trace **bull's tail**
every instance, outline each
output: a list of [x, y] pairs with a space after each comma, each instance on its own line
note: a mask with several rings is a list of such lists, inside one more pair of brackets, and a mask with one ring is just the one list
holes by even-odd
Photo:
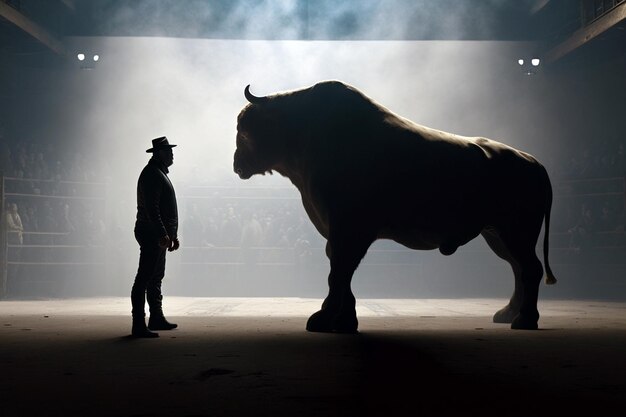
[[544, 255], [545, 277], [545, 283], [548, 285], [554, 285], [557, 281], [550, 267], [548, 258], [549, 250], [549, 234], [550, 216], [553, 196], [552, 187], [549, 178], [546, 173], [547, 184], [546, 201], [546, 205], [544, 217], [545, 224], [543, 253]]

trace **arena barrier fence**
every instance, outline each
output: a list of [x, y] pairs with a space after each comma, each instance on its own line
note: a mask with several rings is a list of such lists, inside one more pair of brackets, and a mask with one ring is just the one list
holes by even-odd
[[[46, 228], [38, 218], [39, 226], [33, 231], [32, 220], [20, 232], [8, 229], [7, 207], [11, 202], [19, 205], [20, 212], [37, 206], [36, 215], [44, 216], [42, 207], [70, 208], [90, 212], [108, 226], [110, 203], [107, 183], [31, 179], [2, 177], [0, 193], [2, 201], [2, 218], [0, 234], [0, 297], [5, 297], [11, 284], [18, 280], [24, 285], [46, 285], [51, 288], [64, 276], [78, 275], [92, 279], [107, 275], [117, 255], [112, 253], [106, 239], [98, 240], [89, 235], [92, 231], [63, 230]], [[276, 246], [209, 245], [183, 240], [183, 249], [170, 265], [184, 275], [186, 270], [197, 272], [205, 271], [208, 277], [215, 271], [238, 280], [254, 272], [269, 271], [279, 275], [296, 276], [307, 270], [313, 270], [317, 274], [328, 271], [328, 263], [320, 240], [304, 247]], [[558, 229], [554, 226], [567, 210], [585, 204], [598, 206], [605, 202], [622, 214], [626, 208], [626, 182], [624, 177], [558, 181], [554, 185], [554, 203], [552, 212], [551, 257], [553, 265], [576, 265], [578, 247], [572, 247], [572, 231]], [[194, 203], [214, 207], [231, 203], [250, 210], [270, 210], [278, 204], [285, 204], [302, 211], [299, 195], [292, 187], [186, 186], [179, 200], [182, 210], [187, 210]], [[390, 250], [373, 248], [369, 251], [359, 270], [388, 271], [390, 267], [415, 273], [425, 267], [416, 251], [399, 248]], [[626, 238], [623, 228], [612, 230], [597, 230], [593, 232], [593, 245], [599, 249], [594, 256], [594, 262], [607, 266], [623, 261]], [[482, 267], [478, 255], [489, 250], [468, 246], [456, 255], [453, 262]]]
[[[11, 295], [13, 289], [39, 285], [49, 289], [59, 286], [59, 280], [69, 277], [94, 277], [106, 273], [108, 257], [104, 239], [99, 242], [93, 242], [93, 231], [85, 226], [87, 221], [105, 222], [107, 204], [107, 184], [96, 182], [29, 179], [3, 176], [1, 181], [2, 223], [0, 241], [1, 273], [0, 297]], [[12, 230], [8, 218], [9, 214], [8, 205], [17, 204], [22, 230]], [[70, 219], [70, 213], [85, 216], [85, 222], [75, 226]]]

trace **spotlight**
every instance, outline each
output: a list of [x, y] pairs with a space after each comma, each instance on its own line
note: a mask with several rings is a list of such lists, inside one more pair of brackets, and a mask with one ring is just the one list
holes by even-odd
[[522, 58], [518, 58], [517, 63], [523, 74], [530, 76], [537, 74], [539, 71], [539, 66], [541, 61], [540, 58], [534, 57], [535, 58], [526, 59]]
[[75, 61], [79, 69], [84, 70], [91, 70], [95, 69], [99, 62], [102, 57], [97, 53], [95, 53], [87, 48], [86, 47], [87, 51], [82, 51], [76, 54], [77, 61]]

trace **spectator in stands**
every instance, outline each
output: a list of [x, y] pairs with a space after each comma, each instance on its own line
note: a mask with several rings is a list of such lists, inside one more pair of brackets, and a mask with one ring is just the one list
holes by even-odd
[[278, 239], [278, 235], [276, 216], [272, 211], [273, 210], [268, 210], [265, 216], [261, 217], [263, 218], [262, 226], [264, 230], [264, 245], [271, 247], [275, 246]]
[[288, 237], [288, 231], [289, 227], [282, 224], [279, 228], [277, 235], [277, 241], [275, 242], [275, 246], [277, 247], [281, 247], [285, 248], [290, 247], [290, 243]]
[[248, 265], [253, 265], [257, 263], [258, 259], [258, 247], [261, 246], [263, 239], [263, 230], [261, 225], [254, 214], [249, 210], [245, 210], [243, 216], [243, 226], [241, 236], [241, 246], [243, 262]]
[[[41, 216], [39, 220], [39, 226], [42, 232], [49, 233], [53, 232], [57, 232], [57, 226], [58, 224], [54, 217], [53, 213], [53, 209], [51, 205], [49, 200], [45, 200], [41, 208]], [[47, 243], [51, 243], [51, 241]]]
[[[44, 200], [43, 204], [40, 206], [38, 224], [40, 234], [36, 235], [37, 244], [46, 245], [53, 245], [55, 242], [54, 235], [50, 234], [57, 232], [57, 221], [54, 216], [52, 207], [49, 200]], [[44, 261], [53, 261], [53, 251], [51, 248], [47, 248], [42, 251], [42, 256]]]
[[24, 228], [18, 209], [18, 205], [15, 203], [9, 203], [7, 207], [7, 214], [6, 218], [8, 237], [9, 244], [14, 244], [23, 245], [23, 236]]
[[0, 132], [0, 172], [4, 175], [9, 175], [12, 173], [11, 152], [9, 146], [5, 142], [3, 137]]
[[[6, 261], [17, 262], [21, 262], [21, 249], [20, 247], [23, 243], [23, 236], [24, 228], [18, 209], [18, 205], [15, 203], [8, 203], [7, 208], [6, 219], [7, 239], [10, 246], [8, 251], [9, 257]], [[8, 264], [7, 273], [7, 292], [12, 293], [17, 286], [19, 271], [19, 265], [14, 263]]]
[[582, 204], [580, 217], [575, 226], [569, 230], [570, 236], [570, 248], [581, 250], [579, 249], [588, 248], [592, 243], [593, 234], [595, 227], [595, 223], [592, 211], [586, 204]]
[[219, 210], [213, 206], [210, 210], [206, 219], [206, 223], [204, 229], [203, 237], [203, 241], [206, 245], [211, 246], [216, 246], [219, 244], [220, 234], [219, 220], [221, 216], [219, 214]]
[[198, 206], [196, 203], [192, 203], [190, 208], [187, 211], [187, 213], [182, 225], [182, 235], [186, 243], [187, 247], [192, 246], [200, 246], [204, 244], [203, 235], [204, 237], [204, 227], [203, 220], [199, 213]]
[[44, 158], [44, 156], [42, 152], [38, 152], [36, 156], [35, 165], [35, 178], [42, 179], [47, 179], [50, 177], [48, 169], [48, 166]]
[[228, 208], [221, 225], [220, 234], [221, 238], [220, 240], [220, 244], [227, 247], [234, 247], [239, 246], [241, 239], [241, 226], [238, 218], [235, 213], [234, 207], [230, 206]]
[[57, 226], [55, 231], [64, 234], [55, 239], [55, 243], [60, 243], [67, 244], [76, 243], [76, 235], [75, 237], [76, 228], [73, 221], [70, 218], [70, 204], [67, 202], [63, 202], [59, 208], [60, 212], [57, 216], [58, 221]]
[[617, 219], [614, 212], [607, 201], [605, 201], [601, 209], [600, 215], [598, 216], [597, 227], [597, 231], [615, 231], [617, 227]]
[[83, 244], [89, 246], [101, 246], [104, 240], [106, 233], [106, 228], [102, 219], [97, 216], [92, 208], [87, 208], [82, 210], [83, 216], [78, 225], [79, 241]]
[[307, 265], [310, 263], [312, 256], [311, 243], [306, 239], [302, 238], [298, 238], [294, 244], [294, 248], [295, 262], [298, 265]]
[[[23, 217], [23, 222], [25, 231], [32, 232], [39, 232], [39, 216], [37, 210], [37, 206], [34, 204], [28, 204], [26, 207], [26, 211]], [[32, 239], [27, 234], [27, 243], [32, 243]]]

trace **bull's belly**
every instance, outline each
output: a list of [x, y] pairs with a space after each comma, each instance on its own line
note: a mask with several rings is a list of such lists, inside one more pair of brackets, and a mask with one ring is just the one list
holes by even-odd
[[450, 254], [455, 252], [457, 248], [465, 244], [479, 235], [482, 228], [477, 225], [472, 228], [466, 228], [455, 230], [443, 230], [436, 232], [423, 229], [392, 229], [390, 228], [384, 229], [377, 235], [381, 239], [388, 239], [393, 240], [402, 245], [415, 250], [431, 250], [439, 248], [445, 254]]
[[441, 237], [434, 234], [421, 232], [416, 230], [411, 231], [409, 230], [405, 230], [383, 229], [378, 235], [378, 239], [387, 239], [392, 240], [409, 248], [417, 250], [432, 250], [438, 248], [441, 240]]
[[418, 250], [433, 250], [439, 248], [439, 245], [434, 243], [414, 240], [409, 240], [403, 239], [401, 240], [397, 239], [393, 240], [402, 245], [411, 249]]

